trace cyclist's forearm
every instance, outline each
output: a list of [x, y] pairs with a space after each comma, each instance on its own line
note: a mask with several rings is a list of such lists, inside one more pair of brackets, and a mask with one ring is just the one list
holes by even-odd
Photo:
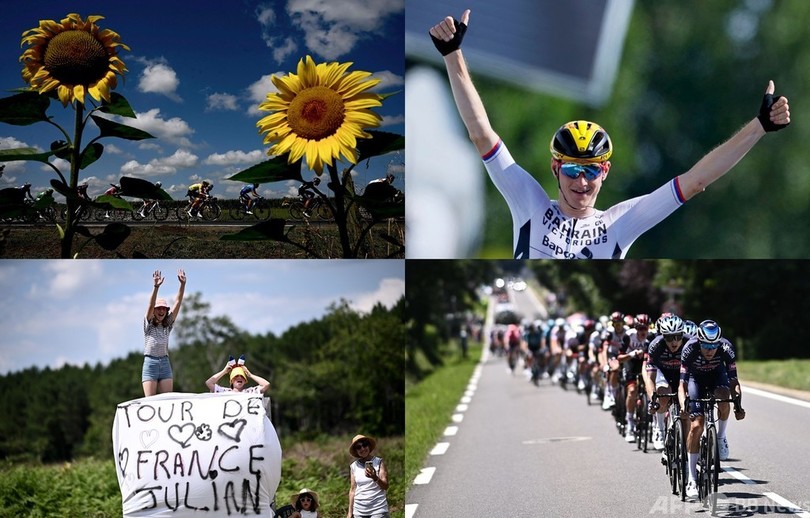
[[477, 150], [482, 155], [491, 150], [498, 143], [498, 137], [491, 127], [482, 101], [474, 86], [462, 54], [460, 50], [449, 54], [444, 59], [454, 98], [458, 111]]

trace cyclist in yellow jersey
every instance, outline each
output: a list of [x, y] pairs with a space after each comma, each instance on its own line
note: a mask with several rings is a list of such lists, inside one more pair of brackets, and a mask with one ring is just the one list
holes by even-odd
[[191, 202], [191, 206], [188, 211], [189, 218], [193, 217], [202, 218], [199, 208], [203, 201], [208, 195], [212, 187], [211, 183], [204, 179], [201, 183], [192, 184], [188, 189], [187, 194]]

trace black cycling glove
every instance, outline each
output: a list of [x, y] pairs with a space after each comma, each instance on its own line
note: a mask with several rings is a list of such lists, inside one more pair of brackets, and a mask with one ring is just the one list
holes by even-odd
[[459, 49], [467, 29], [467, 25], [455, 19], [453, 19], [456, 30], [451, 41], [445, 41], [437, 38], [432, 35], [430, 35], [433, 42], [438, 51], [444, 56]]
[[778, 131], [786, 127], [791, 123], [783, 124], [776, 124], [770, 120], [770, 113], [772, 105], [782, 97], [780, 96], [773, 97], [775, 96], [772, 94], [765, 94], [757, 117], [765, 131], [770, 132]]

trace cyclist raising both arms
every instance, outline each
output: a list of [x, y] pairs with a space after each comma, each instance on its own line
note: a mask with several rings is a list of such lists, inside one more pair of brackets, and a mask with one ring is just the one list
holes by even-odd
[[670, 180], [651, 193], [622, 202], [604, 211], [595, 208], [598, 194], [611, 169], [612, 142], [606, 131], [596, 123], [583, 120], [569, 122], [560, 127], [551, 140], [551, 170], [558, 183], [558, 201], [553, 201], [537, 181], [516, 163], [506, 146], [491, 126], [482, 101], [474, 86], [461, 50], [462, 40], [467, 30], [470, 12], [466, 9], [458, 22], [449, 16], [428, 30], [435, 46], [443, 56], [456, 105], [471, 139], [482, 158], [490, 177], [509, 205], [513, 224], [513, 257], [566, 259], [585, 258], [624, 258], [633, 242], [694, 196], [728, 172], [766, 133], [785, 128], [790, 122], [788, 99], [774, 95], [774, 83], [769, 81], [758, 115], [728, 140], [708, 153], [688, 171]]
[[[713, 393], [718, 399], [728, 399], [732, 390], [738, 403], [741, 397], [741, 388], [737, 378], [736, 359], [732, 344], [721, 336], [721, 328], [713, 320], [705, 320], [698, 325], [697, 335], [684, 345], [681, 361], [678, 396], [682, 409], [686, 410], [685, 400], [688, 393], [690, 400], [703, 397], [706, 393]], [[686, 496], [693, 499], [698, 496], [696, 469], [699, 453], [699, 443], [704, 424], [702, 403], [690, 401], [689, 415], [691, 422], [686, 443], [689, 460], [689, 470]], [[717, 436], [719, 460], [726, 460], [730, 456], [726, 435], [726, 427], [730, 411], [729, 403], [719, 403], [718, 408]], [[739, 420], [745, 418], [745, 412], [741, 409], [735, 412], [735, 418]]]

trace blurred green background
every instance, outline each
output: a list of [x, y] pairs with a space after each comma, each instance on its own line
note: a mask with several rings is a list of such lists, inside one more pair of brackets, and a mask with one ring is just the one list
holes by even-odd
[[[647, 193], [690, 168], [705, 154], [726, 140], [756, 115], [769, 79], [775, 80], [776, 92], [790, 99], [792, 125], [783, 131], [766, 135], [734, 169], [634, 243], [627, 258], [801, 258], [810, 256], [810, 240], [805, 238], [810, 182], [805, 164], [810, 157], [806, 144], [810, 138], [806, 97], [810, 72], [810, 50], [805, 37], [810, 21], [810, 3], [802, 0], [749, 0], [734, 2], [665, 1], [635, 3], [615, 83], [608, 101], [599, 107], [530, 92], [481, 76], [472, 66], [471, 73], [488, 112], [493, 128], [502, 138], [519, 164], [534, 175], [554, 199], [558, 190], [549, 168], [548, 143], [555, 130], [567, 120], [593, 119], [607, 129], [614, 143], [611, 174], [603, 186], [597, 207], [604, 210], [618, 202]], [[486, 182], [486, 223], [477, 258], [507, 258], [512, 256], [512, 229], [510, 211], [490, 180]], [[474, 14], [466, 38], [476, 38]]]

